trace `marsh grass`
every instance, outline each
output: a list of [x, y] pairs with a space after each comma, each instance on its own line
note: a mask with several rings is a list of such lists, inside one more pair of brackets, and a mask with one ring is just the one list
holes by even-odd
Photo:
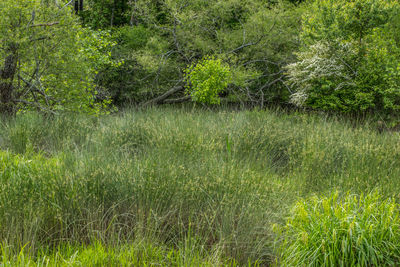
[[399, 205], [390, 198], [384, 200], [377, 191], [365, 195], [357, 196], [349, 194], [340, 197], [337, 191], [326, 197], [313, 197], [297, 202], [286, 225], [281, 230], [285, 240], [281, 247], [282, 259], [281, 264], [285, 266], [398, 266], [400, 262], [400, 212]]
[[280, 240], [271, 229], [272, 224], [284, 224], [290, 210], [299, 198], [313, 194], [324, 195], [336, 190], [358, 194], [378, 189], [384, 197], [398, 197], [400, 170], [400, 145], [398, 133], [378, 134], [366, 124], [355, 126], [340, 119], [295, 113], [289, 114], [278, 111], [216, 111], [180, 108], [155, 108], [144, 111], [131, 111], [100, 117], [69, 114], [48, 118], [35, 114], [22, 114], [13, 119], [3, 120], [0, 126], [0, 238], [7, 246], [10, 255], [18, 255], [24, 245], [29, 244], [23, 255], [35, 259], [42, 248], [50, 249], [65, 244], [84, 247], [98, 240], [104, 246], [117, 248], [131, 242], [147, 240], [185, 254], [185, 244], [194, 240], [197, 251], [204, 251], [204, 259], [213, 254], [222, 263], [232, 258], [239, 265], [257, 263], [263, 265], [273, 263], [277, 255], [275, 249]]

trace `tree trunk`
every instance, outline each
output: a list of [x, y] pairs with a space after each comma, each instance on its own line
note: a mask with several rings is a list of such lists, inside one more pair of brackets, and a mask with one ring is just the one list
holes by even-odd
[[12, 97], [14, 88], [13, 82], [17, 67], [17, 51], [16, 47], [11, 46], [9, 50], [10, 54], [5, 58], [4, 65], [3, 69], [0, 69], [0, 114], [12, 114], [14, 110], [13, 107]]
[[116, 5], [116, 0], [114, 0], [113, 3], [112, 12], [110, 22], [111, 29], [112, 28], [114, 24], [114, 20]]

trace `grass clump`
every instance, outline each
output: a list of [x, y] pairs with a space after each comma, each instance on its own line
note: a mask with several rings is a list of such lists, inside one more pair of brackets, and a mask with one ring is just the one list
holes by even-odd
[[285, 238], [281, 248], [282, 260], [281, 264], [285, 266], [396, 266], [400, 263], [400, 230], [399, 205], [391, 198], [384, 198], [376, 191], [367, 195], [362, 194], [358, 197], [349, 193], [342, 197], [336, 192], [327, 197], [320, 198], [316, 196], [297, 202], [285, 226], [281, 229]]

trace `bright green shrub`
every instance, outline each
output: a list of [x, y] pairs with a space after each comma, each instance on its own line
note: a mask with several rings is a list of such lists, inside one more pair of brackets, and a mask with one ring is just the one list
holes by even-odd
[[368, 110], [384, 110], [388, 112], [398, 109], [400, 101], [400, 84], [398, 67], [400, 63], [400, 45], [394, 31], [399, 16], [400, 4], [395, 1], [373, 0], [355, 0], [351, 1], [317, 0], [312, 6], [309, 13], [304, 16], [301, 37], [303, 48], [298, 54], [298, 61], [287, 67], [290, 83], [295, 91], [291, 97], [291, 101], [297, 105], [326, 110], [333, 110], [357, 112]]
[[187, 92], [191, 97], [193, 101], [201, 103], [216, 104], [220, 104], [220, 99], [218, 94], [222, 92], [226, 89], [232, 78], [231, 72], [229, 66], [225, 65], [220, 59], [216, 59], [213, 57], [206, 57], [196, 64], [192, 64], [190, 67], [185, 70], [186, 76], [186, 80], [188, 83]]
[[320, 198], [315, 197], [297, 202], [290, 217], [283, 229], [284, 239], [281, 249], [281, 256], [282, 264], [286, 266], [379, 266], [398, 265], [400, 261], [400, 230], [399, 205], [392, 199], [383, 199], [377, 192], [359, 196], [348, 194], [341, 198], [337, 192], [327, 197]]

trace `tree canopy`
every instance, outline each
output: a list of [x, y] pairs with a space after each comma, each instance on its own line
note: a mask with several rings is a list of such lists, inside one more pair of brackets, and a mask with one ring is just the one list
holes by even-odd
[[96, 72], [102, 65], [110, 63], [110, 49], [114, 44], [108, 40], [108, 34], [104, 32], [96, 32], [81, 26], [78, 18], [74, 15], [71, 7], [64, 1], [20, 0], [22, 1], [5, 0], [0, 3], [1, 14], [0, 19], [0, 57], [2, 61], [0, 80], [0, 112], [12, 113], [26, 109], [36, 109], [49, 111], [60, 110], [68, 110], [84, 112], [99, 112], [101, 108], [110, 103], [107, 99], [96, 101], [96, 93], [93, 81]]

